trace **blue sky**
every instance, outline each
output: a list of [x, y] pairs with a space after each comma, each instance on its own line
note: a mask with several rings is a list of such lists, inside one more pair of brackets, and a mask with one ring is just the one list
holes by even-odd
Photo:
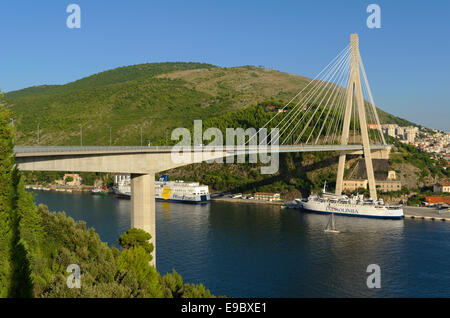
[[[348, 43], [350, 33], [357, 32], [360, 37], [360, 49], [377, 105], [389, 112], [420, 124], [450, 131], [450, 104], [449, 100], [450, 82], [450, 1], [401, 1], [318, 0], [312, 1], [266, 1], [262, 0], [182, 1], [115, 1], [95, 0], [49, 1], [3, 0], [0, 12], [0, 37], [1, 41], [0, 60], [0, 87], [4, 92], [41, 84], [63, 84], [113, 67], [149, 62], [172, 61], [192, 61], [205, 62], [221, 66], [262, 65], [282, 71], [313, 77]], [[76, 2], [81, 8], [81, 29], [68, 29], [66, 25], [66, 6]], [[367, 6], [376, 2], [381, 8], [381, 29], [370, 29], [366, 26]]]

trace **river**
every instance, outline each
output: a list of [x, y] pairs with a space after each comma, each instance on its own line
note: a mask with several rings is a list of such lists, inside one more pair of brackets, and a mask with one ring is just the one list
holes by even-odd
[[[328, 220], [328, 216], [303, 213], [297, 210], [281, 209], [277, 206], [271, 206], [224, 202], [212, 202], [206, 205], [197, 205], [156, 202], [157, 241], [157, 268], [161, 275], [174, 269], [181, 274], [185, 282], [202, 283], [215, 295], [225, 295], [229, 297], [450, 297], [450, 223], [418, 220], [382, 220], [336, 216], [336, 227], [342, 232], [338, 234], [324, 233], [324, 228]], [[87, 194], [35, 191], [35, 202], [48, 205], [51, 211], [63, 211], [76, 220], [83, 220], [98, 233], [103, 241], [117, 246], [117, 238], [130, 227], [131, 201], [108, 196], [104, 197]], [[367, 287], [366, 281], [369, 274], [365, 271], [370, 264], [380, 265], [381, 289], [371, 289]]]

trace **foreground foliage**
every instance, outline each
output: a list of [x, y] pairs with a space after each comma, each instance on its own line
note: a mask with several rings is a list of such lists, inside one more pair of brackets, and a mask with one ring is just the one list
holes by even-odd
[[[33, 196], [25, 190], [22, 176], [16, 168], [13, 153], [13, 128], [9, 123], [10, 113], [0, 108], [0, 260], [0, 297], [175, 297], [213, 297], [203, 285], [184, 284], [180, 275], [174, 271], [162, 276], [149, 264], [154, 246], [147, 241], [152, 237], [142, 230], [130, 229], [118, 240], [124, 249], [121, 251], [102, 242], [93, 228], [87, 229], [85, 222], [77, 222], [63, 213], [50, 213], [45, 205], [36, 206], [33, 201]], [[66, 270], [70, 264], [77, 264], [81, 270], [81, 288], [68, 288], [67, 281], [69, 274]]]
[[[85, 222], [77, 222], [63, 213], [50, 213], [45, 205], [40, 205], [37, 210], [45, 225], [46, 233], [45, 239], [46, 243], [40, 256], [32, 256], [32, 270], [34, 274], [34, 296], [39, 297], [176, 297], [212, 297], [209, 291], [205, 289], [203, 285], [195, 286], [191, 291], [191, 285], [183, 283], [181, 276], [175, 271], [162, 277], [154, 267], [149, 265], [151, 258], [147, 241], [131, 245], [121, 251], [102, 242], [93, 228], [87, 229]], [[69, 289], [66, 283], [68, 275], [66, 269], [69, 264], [78, 264], [81, 269], [81, 289]], [[142, 231], [147, 238], [151, 235], [141, 230], [133, 229], [128, 232]]]

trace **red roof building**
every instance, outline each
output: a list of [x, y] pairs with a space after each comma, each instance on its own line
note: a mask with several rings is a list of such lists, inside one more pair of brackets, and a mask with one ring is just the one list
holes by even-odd
[[273, 112], [278, 110], [279, 109], [275, 106], [266, 106], [265, 109], [266, 112], [269, 111]]
[[446, 204], [450, 204], [450, 197], [440, 196], [435, 196], [431, 197], [425, 197], [426, 202], [429, 204], [441, 204], [445, 203]]
[[280, 194], [278, 193], [271, 193], [258, 192], [254, 193], [254, 198], [257, 200], [272, 201], [276, 200], [280, 200]]

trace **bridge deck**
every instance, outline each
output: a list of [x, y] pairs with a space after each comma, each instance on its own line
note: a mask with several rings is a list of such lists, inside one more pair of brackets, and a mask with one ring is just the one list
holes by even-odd
[[[253, 146], [161, 146], [16, 146], [14, 150], [17, 157], [56, 156], [73, 155], [113, 154], [138, 153], [169, 153], [174, 151], [195, 152], [200, 152], [223, 151], [231, 153], [280, 152], [304, 152], [327, 151], [358, 151], [363, 149], [363, 145], [353, 144], [348, 145], [307, 145]], [[371, 145], [371, 150], [384, 150], [392, 145]]]

